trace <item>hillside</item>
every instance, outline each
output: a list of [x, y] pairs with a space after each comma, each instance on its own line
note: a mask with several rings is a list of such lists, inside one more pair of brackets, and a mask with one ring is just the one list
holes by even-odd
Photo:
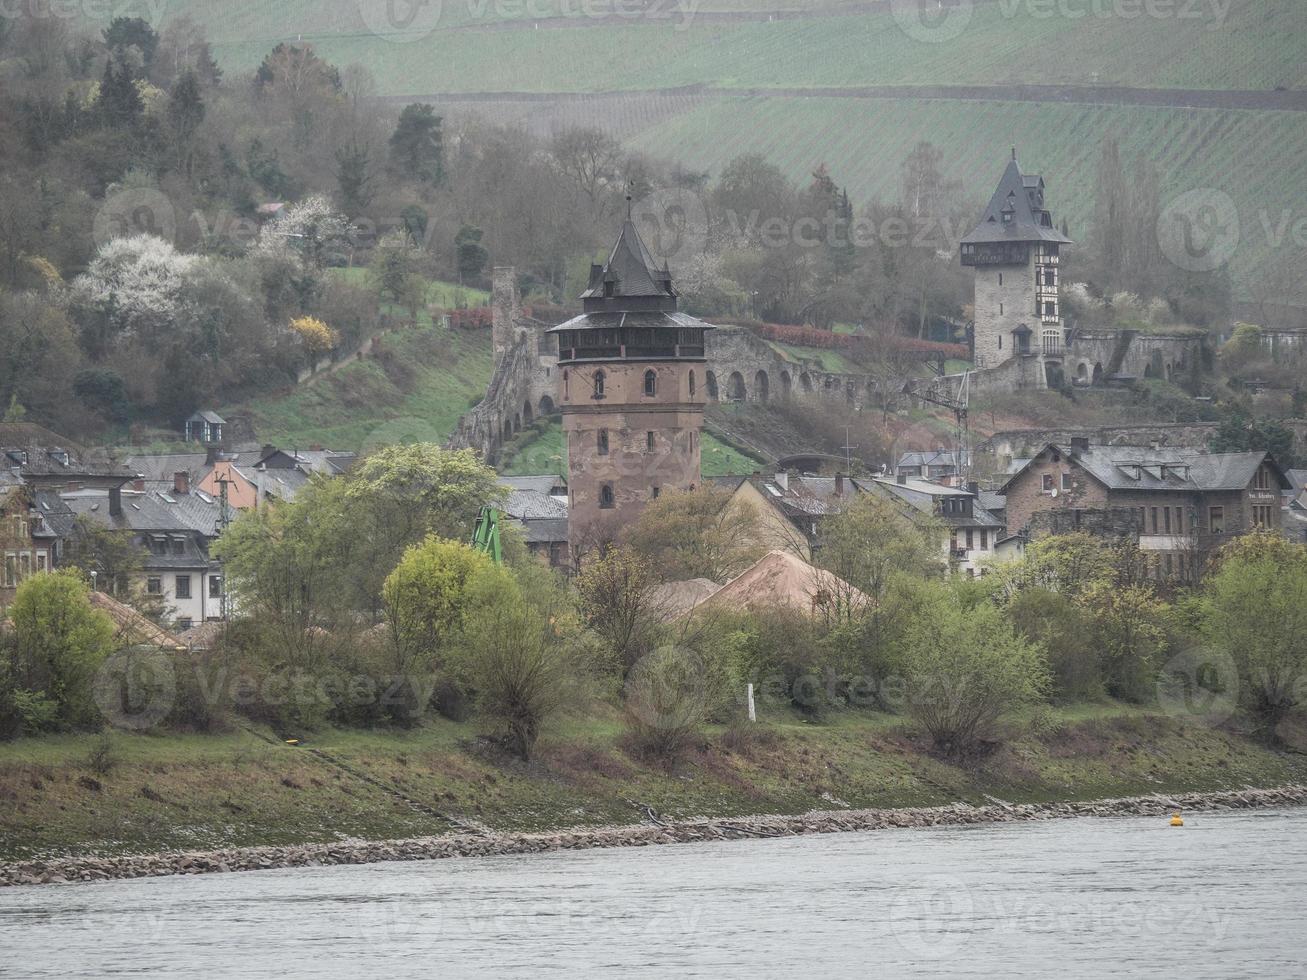
[[249, 72], [278, 41], [311, 41], [333, 64], [365, 64], [375, 77], [379, 96], [396, 101], [428, 100], [449, 117], [464, 114], [546, 133], [566, 124], [599, 125], [637, 149], [715, 175], [736, 155], [761, 152], [799, 182], [823, 161], [857, 203], [897, 193], [900, 164], [918, 141], [928, 139], [944, 150], [944, 170], [976, 207], [987, 197], [1010, 145], [1019, 145], [1026, 168], [1046, 174], [1055, 213], [1069, 220], [1073, 237], [1084, 240], [1090, 215], [1097, 157], [1104, 138], [1118, 138], [1128, 164], [1143, 156], [1164, 173], [1163, 198], [1210, 187], [1232, 195], [1243, 233], [1230, 267], [1243, 299], [1256, 290], [1256, 273], [1281, 245], [1267, 229], [1301, 197], [1302, 159], [1307, 158], [1307, 73], [1300, 40], [1307, 32], [1307, 6], [1294, 0], [1232, 0], [1223, 18], [1211, 5], [1178, 5], [1172, 16], [1053, 16], [1041, 6], [1002, 0], [963, 5], [938, 35], [919, 28], [885, 2], [788, 4], [785, 0], [721, 0], [700, 4], [655, 4], [646, 15], [524, 17], [517, 4], [443, 3], [438, 20], [419, 16], [406, 31], [389, 27], [384, 0], [267, 4], [238, 0], [217, 9], [198, 0], [175, 0], [167, 16], [189, 16], [207, 28], [224, 68]]

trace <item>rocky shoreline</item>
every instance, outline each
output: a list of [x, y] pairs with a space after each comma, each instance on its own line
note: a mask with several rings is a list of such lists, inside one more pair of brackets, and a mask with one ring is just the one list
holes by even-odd
[[1014, 822], [1092, 816], [1165, 816], [1175, 811], [1205, 811], [1307, 805], [1307, 786], [1288, 786], [1275, 789], [1253, 789], [1070, 802], [1011, 804], [998, 801], [982, 806], [959, 803], [942, 807], [816, 811], [798, 815], [765, 815], [735, 818], [700, 818], [668, 823], [569, 829], [546, 833], [460, 834], [387, 841], [348, 841], [110, 857], [73, 857], [0, 864], [0, 887], [268, 869], [545, 852], [549, 851], [796, 836], [821, 833]]

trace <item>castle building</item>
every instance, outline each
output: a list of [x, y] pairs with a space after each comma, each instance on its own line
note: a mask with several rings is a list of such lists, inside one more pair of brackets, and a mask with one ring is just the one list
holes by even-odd
[[592, 266], [581, 314], [548, 331], [558, 339], [557, 398], [567, 442], [570, 549], [574, 559], [617, 538], [622, 528], [633, 522], [646, 503], [669, 490], [692, 490], [700, 484], [701, 434], [707, 397], [705, 336], [711, 325], [680, 312], [669, 268], [659, 268], [628, 217], [606, 263]]
[[994, 369], [1016, 358], [1033, 360], [1039, 365], [1032, 378], [1034, 387], [1056, 386], [1061, 379], [1066, 346], [1061, 315], [1059, 257], [1060, 247], [1074, 243], [1057, 229], [1045, 204], [1045, 182], [1041, 176], [1022, 174], [1014, 148], [1012, 157], [977, 227], [960, 243], [962, 266], [975, 268], [974, 331], [974, 360], [978, 369]]

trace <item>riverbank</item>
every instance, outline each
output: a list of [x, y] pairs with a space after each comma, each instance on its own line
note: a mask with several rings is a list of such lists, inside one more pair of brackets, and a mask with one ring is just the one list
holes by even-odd
[[1184, 812], [1300, 806], [1307, 804], [1307, 785], [1268, 789], [1032, 804], [994, 803], [978, 807], [960, 803], [944, 807], [843, 811], [816, 811], [795, 816], [763, 815], [729, 820], [714, 819], [603, 828], [575, 828], [548, 834], [462, 834], [391, 841], [352, 841], [284, 847], [269, 847], [93, 859], [71, 858], [0, 865], [0, 886], [47, 884], [161, 876], [502, 855], [556, 851], [784, 837], [856, 831], [1002, 823], [1077, 817], [1151, 816], [1162, 820], [1175, 811]]
[[855, 712], [831, 715], [816, 724], [782, 713], [745, 729], [709, 729], [672, 764], [641, 758], [627, 746], [619, 717], [563, 723], [542, 740], [536, 760], [527, 765], [508, 759], [470, 723], [438, 722], [407, 732], [324, 731], [289, 746], [265, 733], [240, 730], [218, 735], [132, 734], [46, 738], [0, 744], [0, 864], [6, 881], [82, 874], [159, 873], [210, 869], [277, 866], [284, 862], [378, 861], [378, 847], [418, 857], [487, 852], [486, 847], [584, 846], [541, 844], [554, 836], [601, 841], [685, 833], [691, 839], [758, 819], [807, 822], [815, 812], [834, 829], [857, 829], [937, 814], [963, 813], [967, 822], [1015, 812], [993, 801], [1055, 810], [1110, 799], [1205, 799], [1217, 806], [1233, 790], [1307, 785], [1307, 754], [1272, 751], [1230, 728], [1212, 728], [1154, 710], [1109, 704], [1062, 708], [983, 758], [960, 766], [935, 758], [900, 717]]

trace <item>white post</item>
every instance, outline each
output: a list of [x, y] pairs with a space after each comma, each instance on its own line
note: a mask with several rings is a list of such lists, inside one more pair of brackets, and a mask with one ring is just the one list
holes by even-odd
[[748, 717], [751, 722], [756, 722], [756, 713], [754, 695], [754, 685], [751, 683], [747, 683], [747, 695]]

